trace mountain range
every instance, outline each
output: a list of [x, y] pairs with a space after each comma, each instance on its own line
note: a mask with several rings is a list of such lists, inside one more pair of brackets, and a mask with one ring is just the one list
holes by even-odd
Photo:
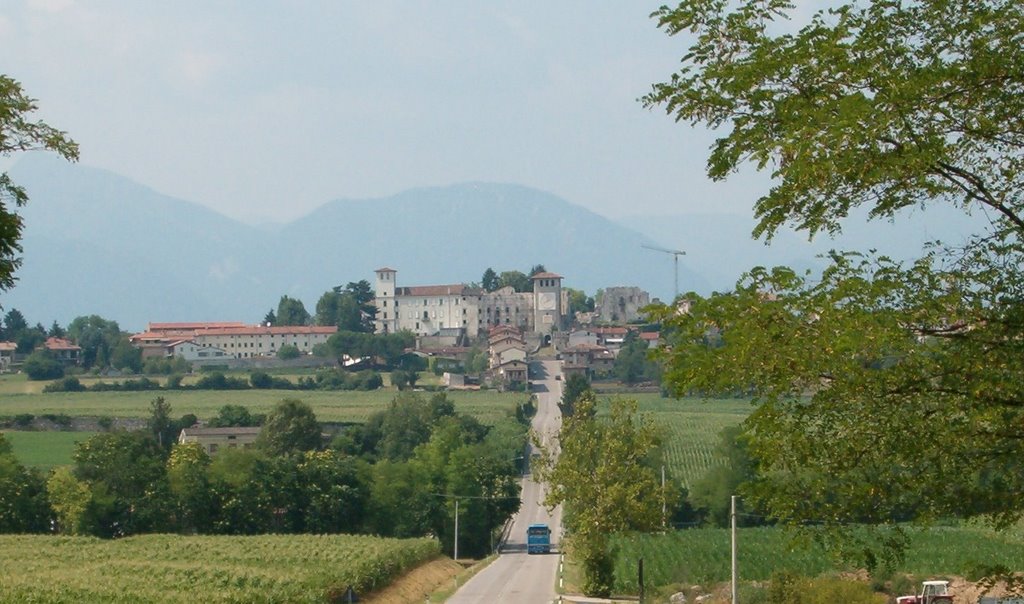
[[[469, 183], [411, 190], [376, 199], [337, 199], [292, 222], [272, 227], [247, 225], [194, 202], [169, 197], [112, 172], [66, 162], [44, 154], [26, 154], [8, 171], [14, 182], [25, 187], [32, 201], [21, 211], [25, 221], [23, 262], [15, 289], [0, 295], [2, 307], [19, 309], [31, 323], [68, 322], [78, 315], [95, 314], [118, 321], [123, 329], [142, 330], [147, 322], [222, 320], [257, 322], [286, 294], [301, 299], [311, 313], [323, 291], [361, 278], [373, 282], [376, 267], [396, 268], [399, 286], [478, 282], [485, 269], [524, 271], [537, 263], [564, 276], [563, 284], [593, 294], [600, 288], [634, 284], [665, 300], [673, 295], [673, 256], [643, 246], [687, 250], [678, 267], [679, 290], [703, 293], [730, 288], [741, 273], [755, 264], [784, 264], [804, 268], [819, 266], [814, 255], [845, 242], [807, 241], [790, 232], [781, 232], [769, 247], [749, 239], [753, 221], [728, 214], [639, 216], [613, 221], [547, 192], [515, 184]], [[899, 248], [892, 255], [913, 257], [925, 239], [955, 236], [964, 230], [962, 215], [953, 212], [909, 220], [867, 227], [844, 237], [854, 244]]]

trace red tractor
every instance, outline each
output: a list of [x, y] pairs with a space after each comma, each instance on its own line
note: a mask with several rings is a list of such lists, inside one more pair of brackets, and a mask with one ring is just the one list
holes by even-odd
[[931, 580], [923, 582], [920, 595], [903, 596], [896, 598], [896, 604], [952, 604], [953, 598], [948, 589], [948, 581]]

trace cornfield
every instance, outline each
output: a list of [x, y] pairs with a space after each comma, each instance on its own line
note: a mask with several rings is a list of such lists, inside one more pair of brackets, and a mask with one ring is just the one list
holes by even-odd
[[[729, 529], [709, 529], [684, 530], [650, 535], [631, 534], [616, 537], [614, 543], [617, 548], [616, 569], [616, 591], [620, 593], [637, 593], [637, 559], [644, 558], [645, 585], [662, 585], [678, 583], [707, 585], [730, 581], [730, 538]], [[910, 544], [903, 562], [892, 571], [922, 577], [945, 576], [970, 576], [980, 565], [1003, 565], [1012, 569], [1024, 569], [1024, 540], [1017, 535], [967, 526], [909, 529]], [[776, 526], [738, 529], [738, 572], [742, 581], [765, 581], [778, 571], [789, 571], [802, 576], [815, 577], [824, 573], [856, 570], [842, 564], [808, 541], [794, 541], [793, 535]]]
[[366, 536], [266, 535], [253, 537], [148, 535], [115, 540], [101, 540], [95, 538], [15, 535], [0, 537], [0, 602], [321, 602], [340, 598], [350, 585], [358, 595], [382, 587], [407, 570], [440, 554], [439, 543], [430, 539], [395, 540]]

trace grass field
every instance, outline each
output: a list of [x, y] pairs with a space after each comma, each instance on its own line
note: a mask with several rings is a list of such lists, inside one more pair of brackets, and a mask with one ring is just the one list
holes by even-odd
[[350, 584], [360, 596], [385, 585], [402, 573], [440, 554], [439, 544], [433, 539], [394, 540], [367, 536], [270, 535], [249, 537], [147, 535], [115, 540], [102, 540], [85, 537], [25, 536], [0, 536], [0, 601], [64, 603], [101, 602], [307, 602], [339, 601]]
[[[689, 486], [705, 472], [716, 460], [714, 450], [720, 441], [720, 433], [725, 427], [737, 425], [752, 411], [749, 401], [742, 399], [707, 400], [695, 398], [674, 399], [664, 398], [656, 393], [638, 393], [625, 395], [616, 395], [637, 400], [639, 411], [649, 415], [657, 426], [665, 431], [666, 472], [685, 486]], [[600, 396], [602, 400], [612, 398], [608, 396]]]
[[[708, 529], [676, 531], [660, 535], [626, 535], [617, 537], [616, 593], [637, 593], [636, 565], [640, 556], [644, 558], [645, 582], [649, 586], [682, 583], [707, 585], [730, 581], [730, 537], [728, 529]], [[980, 565], [1002, 564], [1012, 569], [1024, 569], [1024, 541], [1017, 535], [970, 527], [935, 527], [911, 532], [911, 543], [904, 562], [893, 571], [921, 577], [968, 576]], [[779, 528], [763, 527], [738, 529], [738, 569], [743, 582], [768, 580], [777, 571], [791, 571], [807, 577], [852, 569], [840, 565], [819, 548], [802, 543], [794, 544], [792, 535]]]
[[46, 471], [56, 466], [70, 464], [73, 451], [76, 443], [88, 439], [96, 433], [83, 431], [75, 432], [49, 431], [32, 432], [28, 431], [3, 431], [4, 437], [11, 443], [15, 457], [23, 464]]
[[[320, 421], [364, 421], [371, 413], [383, 409], [398, 394], [395, 390], [383, 389], [376, 391], [286, 391], [282, 390], [200, 391], [181, 390], [138, 392], [33, 393], [0, 395], [0, 415], [9, 416], [26, 413], [40, 415], [49, 413], [91, 417], [106, 416], [117, 418], [143, 418], [149, 416], [151, 400], [162, 395], [171, 406], [175, 416], [191, 413], [202, 419], [213, 417], [224, 404], [246, 405], [252, 413], [267, 413], [283, 398], [296, 398], [310, 404]], [[447, 397], [454, 402], [457, 411], [472, 415], [487, 424], [492, 424], [512, 411], [516, 403], [525, 399], [525, 394], [480, 391], [476, 392], [450, 392]]]

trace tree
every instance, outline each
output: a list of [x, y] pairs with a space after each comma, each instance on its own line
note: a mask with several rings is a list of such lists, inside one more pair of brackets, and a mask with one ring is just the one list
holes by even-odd
[[177, 435], [175, 432], [177, 427], [171, 417], [171, 405], [161, 396], [153, 400], [150, 405], [150, 416], [147, 421], [147, 428], [162, 448], [169, 452], [176, 439]]
[[259, 418], [253, 416], [246, 406], [229, 404], [222, 406], [219, 410], [218, 415], [211, 419], [207, 424], [211, 427], [252, 427], [260, 425]]
[[43, 532], [49, 530], [49, 504], [45, 487], [45, 482], [38, 472], [21, 464], [13, 454], [10, 445], [0, 433], [0, 533], [28, 533]]
[[263, 324], [269, 326], [275, 325], [277, 322], [277, 318], [275, 313], [273, 309], [270, 309], [263, 319]]
[[89, 368], [93, 367], [102, 368], [109, 364], [113, 351], [124, 338], [117, 322], [105, 319], [97, 315], [76, 317], [68, 326], [67, 331], [68, 335], [81, 349], [81, 362], [84, 367]]
[[[5, 75], [0, 75], [0, 156], [5, 158], [16, 152], [35, 150], [54, 151], [69, 161], [78, 160], [78, 146], [65, 133], [52, 127], [41, 121], [32, 121], [32, 114], [38, 109], [36, 101], [25, 94], [19, 82]], [[0, 292], [10, 289], [15, 283], [14, 273], [21, 263], [18, 255], [23, 251], [20, 242], [23, 225], [22, 217], [14, 210], [28, 203], [28, 193], [12, 181], [6, 172], [0, 174]]]
[[499, 281], [499, 288], [504, 287], [512, 287], [517, 292], [527, 292], [532, 291], [532, 283], [530, 277], [519, 271], [504, 271], [500, 274]]
[[319, 449], [322, 443], [321, 428], [312, 409], [307, 404], [295, 399], [285, 399], [276, 405], [268, 416], [256, 442], [258, 448], [273, 456], [278, 456]]
[[63, 327], [60, 326], [58, 322], [54, 320], [46, 335], [49, 337], [54, 337], [61, 338], [65, 337], [66, 333]]
[[630, 331], [627, 335], [621, 348], [615, 358], [613, 372], [618, 379], [627, 384], [633, 384], [646, 380], [655, 380], [659, 377], [657, 364], [649, 359], [650, 349], [647, 343], [639, 337], [637, 332]]
[[109, 360], [110, 365], [118, 370], [136, 373], [141, 372], [143, 368], [141, 349], [132, 345], [126, 335], [122, 335], [111, 349]]
[[569, 312], [574, 317], [576, 313], [585, 312], [590, 312], [594, 311], [595, 305], [595, 301], [593, 297], [588, 297], [584, 291], [571, 288], [562, 288], [568, 293], [569, 307]]
[[484, 272], [481, 279], [481, 285], [485, 291], [492, 292], [500, 287], [498, 276], [492, 268], [488, 267]]
[[576, 373], [571, 375], [565, 380], [565, 384], [559, 404], [559, 407], [563, 416], [568, 417], [574, 415], [576, 402], [585, 394], [593, 394], [589, 380], [582, 374]]
[[[796, 524], [808, 521], [834, 526], [853, 521], [893, 523], [911, 510], [917, 518], [980, 517], [1004, 527], [1024, 515], [1024, 480], [1017, 470], [1024, 448], [1024, 321], [1019, 300], [1024, 299], [1024, 94], [1023, 52], [1024, 6], [1011, 0], [969, 2], [867, 2], [818, 13], [796, 33], [779, 34], [768, 24], [784, 15], [788, 2], [686, 3], [657, 12], [668, 33], [691, 32], [696, 36], [680, 72], [645, 96], [647, 106], [663, 105], [677, 120], [723, 128], [725, 133], [713, 144], [706, 169], [712, 179], [723, 179], [747, 162], [771, 171], [774, 186], [755, 203], [756, 235], [769, 238], [786, 223], [811, 234], [837, 231], [852, 208], [864, 206], [873, 218], [897, 218], [901, 209], [945, 204], [987, 216], [991, 224], [958, 247], [938, 246], [906, 266], [882, 257], [834, 253], [820, 279], [803, 277], [787, 269], [753, 269], [732, 292], [694, 300], [689, 315], [665, 314], [666, 326], [675, 333], [666, 359], [669, 382], [676, 393], [751, 391], [757, 408], [745, 426], [764, 478], [748, 490], [777, 519]], [[709, 348], [705, 339], [711, 329], [721, 331], [722, 345]]]
[[278, 325], [287, 326], [298, 326], [310, 324], [310, 316], [300, 300], [283, 295], [280, 299], [276, 315]]
[[[702, 477], [695, 482], [689, 492], [689, 499], [693, 506], [708, 523], [723, 528], [728, 527], [730, 522], [731, 496], [739, 492], [744, 485], [753, 482], [757, 477], [757, 461], [750, 455], [748, 437], [739, 426], [731, 426], [722, 430], [720, 443], [716, 448], [717, 457], [720, 461], [709, 469]], [[742, 526], [752, 526], [758, 524], [762, 516], [750, 514], [751, 508], [743, 499], [736, 504], [743, 515], [738, 518], [738, 523]]]
[[532, 277], [541, 273], [547, 272], [547, 270], [543, 264], [538, 264], [531, 267], [528, 277]]
[[204, 532], [212, 529], [214, 494], [207, 472], [210, 465], [210, 459], [198, 442], [186, 442], [174, 444], [167, 462], [167, 473], [170, 492], [173, 498], [174, 506], [175, 523], [180, 530]]
[[59, 379], [64, 376], [64, 365], [49, 352], [45, 350], [39, 350], [29, 355], [23, 363], [22, 368], [30, 380], [46, 380]]
[[12, 308], [4, 315], [4, 322], [5, 337], [10, 340], [14, 340], [20, 332], [28, 328], [28, 324], [23, 314], [17, 308]]
[[286, 344], [280, 347], [277, 352], [277, 358], [284, 360], [288, 360], [298, 358], [301, 354], [298, 348], [293, 345]]
[[302, 521], [302, 530], [319, 534], [330, 533], [356, 533], [362, 530], [370, 495], [370, 479], [368, 466], [363, 462], [335, 451], [309, 451], [304, 454], [297, 466], [298, 490], [301, 495]]
[[[85, 441], [78, 443], [72, 457], [74, 463], [73, 478], [88, 488], [88, 500], [73, 502], [72, 508], [81, 507], [85, 510], [73, 531], [107, 537], [165, 530], [169, 527], [169, 498], [165, 461], [165, 453], [151, 435], [140, 432], [127, 432], [121, 430], [97, 434]], [[68, 483], [69, 492], [80, 492], [80, 486]]]
[[544, 502], [548, 507], [565, 504], [570, 548], [582, 563], [585, 577], [583, 588], [585, 595], [608, 597], [614, 580], [609, 542], [611, 534], [627, 530], [652, 530], [662, 525], [661, 509], [669, 494], [662, 489], [648, 458], [659, 446], [658, 433], [649, 418], [636, 415], [636, 401], [613, 399], [609, 417], [595, 417], [596, 401], [592, 392], [586, 392], [576, 400], [576, 413], [566, 418], [559, 434], [560, 452], [557, 457], [543, 446], [537, 476], [548, 483], [549, 490]]

